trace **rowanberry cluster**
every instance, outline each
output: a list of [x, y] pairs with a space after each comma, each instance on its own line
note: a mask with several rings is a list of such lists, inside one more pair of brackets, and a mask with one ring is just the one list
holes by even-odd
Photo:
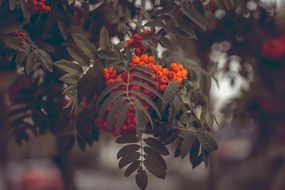
[[130, 49], [132, 48], [134, 49], [134, 53], [138, 56], [140, 56], [145, 51], [147, 47], [146, 46], [142, 44], [142, 40], [145, 35], [149, 33], [149, 32], [150, 31], [146, 30], [141, 33], [135, 34], [128, 40], [126, 45], [125, 47], [126, 49]]
[[[142, 79], [137, 78], [133, 76], [129, 76], [127, 72], [118, 73], [116, 69], [112, 67], [105, 68], [103, 71], [104, 77], [107, 85], [117, 82], [122, 81], [126, 82], [130, 80], [139, 80], [147, 85], [157, 89], [161, 94], [165, 90], [167, 86], [170, 81], [174, 81], [180, 84], [182, 80], [187, 78], [188, 73], [187, 69], [182, 66], [181, 64], [173, 63], [170, 65], [170, 69], [165, 68], [160, 65], [155, 64], [155, 60], [153, 56], [149, 56], [145, 54], [133, 57], [131, 63], [129, 64], [131, 68], [136, 66], [140, 66], [144, 67], [153, 72], [153, 76], [145, 73], [142, 73], [153, 79], [158, 83], [153, 84]], [[124, 134], [134, 133], [136, 130], [136, 125], [135, 110], [132, 106], [127, 113], [127, 117], [121, 129], [118, 133], [114, 125], [111, 131], [114, 136], [118, 135], [119, 133]], [[130, 85], [129, 89], [137, 90], [142, 92], [152, 98], [155, 98], [155, 95], [150, 91], [137, 85]], [[96, 124], [101, 130], [107, 131], [108, 127], [106, 117], [102, 120], [96, 120]], [[146, 101], [141, 100], [143, 105], [147, 110], [150, 109], [150, 105]], [[107, 111], [112, 111], [112, 106], [111, 104], [107, 109]], [[127, 88], [126, 86], [122, 86], [118, 88], [121, 89]]]
[[13, 35], [17, 37], [19, 41], [19, 45], [21, 46], [30, 42], [28, 40], [27, 33], [26, 32], [18, 31], [14, 32]]
[[31, 9], [34, 13], [44, 14], [45, 13], [49, 13], [51, 11], [51, 7], [46, 4], [46, 0], [29, 0], [28, 2], [28, 6], [30, 10]]

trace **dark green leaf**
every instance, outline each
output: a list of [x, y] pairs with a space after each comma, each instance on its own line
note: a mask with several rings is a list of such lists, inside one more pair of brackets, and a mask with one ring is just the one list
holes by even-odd
[[[79, 79], [79, 75], [71, 73], [67, 74], [66, 74], [59, 78], [59, 80], [60, 80], [66, 83], [67, 84], [71, 84], [75, 85], [77, 84]], [[75, 82], [72, 82], [73, 81]]]
[[22, 67], [24, 62], [26, 59], [28, 55], [28, 52], [24, 51], [25, 52], [18, 52], [16, 56], [16, 63], [17, 67]]
[[116, 120], [116, 116], [121, 109], [124, 103], [125, 99], [126, 98], [119, 98], [116, 102], [112, 107], [111, 112], [109, 112], [106, 119], [107, 119], [107, 123], [111, 130], [111, 127], [115, 124]]
[[183, 137], [183, 139], [181, 149], [181, 158], [183, 159], [189, 152], [193, 144], [195, 137], [192, 132], [188, 132], [190, 133], [186, 133]]
[[131, 143], [135, 143], [139, 142], [139, 140], [135, 134], [130, 134], [128, 135], [123, 135], [121, 136], [116, 139], [116, 143], [120, 144]]
[[[118, 112], [116, 126], [117, 131], [121, 131], [120, 130], [125, 121], [127, 117], [127, 114], [129, 110], [130, 106], [128, 104], [124, 104], [121, 108], [119, 114]], [[113, 126], [108, 126], [111, 127]]]
[[126, 154], [120, 159], [119, 164], [119, 168], [121, 169], [131, 163], [139, 159], [141, 155], [140, 154], [139, 152], [132, 152], [128, 154]]
[[181, 31], [182, 31], [191, 37], [197, 39], [197, 37], [195, 33], [195, 30], [192, 28], [190, 23], [186, 21], [188, 20], [188, 19], [184, 17], [177, 17], [176, 20], [176, 22]]
[[141, 190], [144, 190], [146, 188], [148, 181], [146, 173], [143, 169], [140, 168], [142, 167], [140, 167], [137, 174], [136, 175], [136, 182], [138, 186]]
[[145, 73], [150, 75], [154, 75], [154, 73], [148, 69], [144, 67], [140, 66], [135, 66], [130, 69], [135, 70], [141, 71]]
[[100, 107], [98, 115], [98, 118], [102, 119], [105, 115], [106, 112], [109, 105], [112, 105], [112, 103], [125, 94], [123, 91], [118, 91], [114, 92], [106, 98]]
[[218, 147], [218, 145], [216, 141], [212, 135], [212, 133], [211, 135], [208, 131], [201, 129], [196, 132], [196, 136], [199, 141], [201, 144], [203, 148], [204, 149], [209, 152], [210, 152], [217, 149]]
[[98, 57], [102, 58], [100, 59], [110, 60], [117, 61], [115, 60], [120, 60], [120, 57], [117, 56], [117, 54], [110, 50], [108, 50], [102, 49], [97, 52]]
[[190, 7], [190, 10], [186, 10], [184, 7], [180, 7], [180, 11], [184, 14], [192, 21], [203, 29], [206, 30], [206, 26], [204, 21], [202, 17], [199, 12], [192, 7]]
[[78, 133], [77, 136], [77, 141], [79, 146], [81, 150], [81, 151], [85, 151], [86, 147], [85, 141], [84, 138], [82, 138]]
[[179, 88], [179, 84], [178, 84], [175, 82], [172, 81], [170, 82], [169, 83], [163, 94], [163, 97], [164, 101], [162, 110], [164, 111], [166, 107], [174, 98], [177, 93]]
[[144, 74], [138, 72], [134, 72], [131, 74], [133, 77], [137, 77], [146, 81], [156, 86], [157, 85], [157, 81], [149, 77]]
[[100, 48], [103, 49], [107, 50], [111, 50], [112, 46], [111, 44], [111, 40], [107, 29], [105, 26], [103, 26], [100, 31], [100, 41], [99, 39], [100, 44]]
[[169, 155], [169, 152], [166, 146], [162, 144], [161, 143], [161, 142], [156, 139], [150, 137], [146, 139], [144, 139], [144, 142], [148, 145], [153, 148], [161, 154], [164, 155]]
[[202, 161], [203, 160], [199, 157], [200, 145], [199, 141], [196, 138], [193, 143], [192, 147], [190, 151], [189, 158], [190, 163], [191, 161], [192, 167], [193, 168], [194, 168], [199, 165]]
[[124, 82], [117, 82], [115, 83], [114, 83], [110, 85], [102, 91], [100, 95], [98, 96], [97, 101], [97, 107], [100, 102], [101, 104], [101, 102], [108, 94], [116, 89], [121, 86], [125, 84]]
[[67, 49], [67, 50], [72, 58], [80, 64], [80, 65], [85, 66], [89, 66], [90, 60], [79, 48], [72, 43], [66, 43]]
[[147, 159], [143, 161], [145, 168], [151, 173], [155, 176], [162, 179], [165, 179], [166, 175], [165, 169], [155, 160], [153, 160]]
[[137, 170], [141, 163], [139, 160], [134, 161], [131, 165], [128, 166], [128, 167], [125, 171], [124, 175], [127, 177]]
[[172, 46], [170, 40], [164, 36], [160, 36], [162, 37], [159, 37], [159, 41], [163, 47], [170, 49], [172, 48]]
[[146, 155], [145, 154], [145, 159], [157, 160], [158, 162], [161, 166], [162, 167], [165, 169], [167, 169], [167, 166], [165, 161], [162, 156], [161, 156], [159, 152], [158, 152], [154, 149], [150, 147], [146, 146], [143, 149]]
[[117, 154], [117, 159], [121, 158], [122, 157], [126, 154], [130, 152], [137, 152], [135, 151], [139, 150], [140, 146], [136, 144], [131, 144], [127, 145], [121, 148]]
[[134, 80], [133, 79], [130, 83], [130, 85], [135, 84], [133, 85], [137, 85], [151, 92], [161, 99], [162, 101], [163, 99], [163, 98], [158, 91], [154, 88], [148, 85], [147, 85], [144, 83], [140, 81]]
[[80, 48], [82, 51], [84, 53], [91, 59], [95, 57], [97, 49], [95, 45], [90, 42], [86, 37], [78, 33], [74, 33], [72, 34], [71, 34], [74, 41]]
[[131, 98], [134, 103], [136, 107], [137, 108], [143, 111], [144, 114], [150, 123], [153, 128], [154, 126], [152, 119], [152, 118], [148, 112], [138, 98], [137, 98], [133, 96], [132, 98], [131, 96]]
[[150, 98], [145, 94], [140, 91], [136, 90], [131, 90], [130, 93], [132, 93], [132, 94], [137, 96], [145, 101], [154, 109], [157, 114], [160, 119], [161, 117], [161, 115], [159, 110], [153, 100]]
[[59, 60], [55, 62], [54, 63], [55, 66], [64, 71], [70, 73], [83, 73], [83, 71], [82, 66], [81, 66], [78, 64], [74, 63], [71, 61], [66, 60], [62, 59], [63, 60]]

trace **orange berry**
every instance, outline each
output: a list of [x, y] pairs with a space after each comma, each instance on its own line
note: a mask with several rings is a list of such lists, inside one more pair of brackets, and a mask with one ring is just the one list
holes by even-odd
[[175, 72], [178, 72], [180, 70], [178, 65], [175, 66], [171, 69]]
[[143, 66], [145, 66], [145, 62], [144, 61], [140, 61], [138, 64], [138, 65]]
[[183, 69], [183, 65], [179, 64], [178, 65], [179, 70], [182, 70]]
[[163, 77], [163, 75], [162, 71], [158, 70], [156, 73], [157, 77], [159, 78]]
[[154, 62], [155, 60], [156, 59], [152, 56], [149, 56], [148, 59], [149, 62]]
[[167, 68], [163, 68], [162, 72], [163, 72], [164, 75], [168, 75], [169, 74], [169, 70]]
[[183, 78], [183, 72], [179, 71], [176, 73], [177, 78], [178, 77], [179, 78]]
[[132, 63], [137, 64], [141, 61], [140, 57], [137, 56], [133, 57], [132, 62]]
[[188, 73], [187, 69], [183, 68], [181, 72], [183, 73], [183, 78], [186, 78], [188, 74]]
[[171, 71], [169, 71], [168, 76], [171, 80], [172, 79], [176, 76], [175, 72]]
[[161, 84], [160, 86], [159, 84], [159, 88], [162, 92], [163, 91], [166, 89], [167, 85], [163, 84]]
[[148, 55], [144, 54], [140, 56], [141, 61], [147, 62], [149, 58]]
[[178, 78], [174, 80], [176, 82], [180, 84], [180, 82], [181, 84], [183, 79], [182, 78]]
[[165, 84], [169, 83], [168, 82], [168, 78], [165, 76], [163, 76], [162, 78], [161, 76], [160, 83]]

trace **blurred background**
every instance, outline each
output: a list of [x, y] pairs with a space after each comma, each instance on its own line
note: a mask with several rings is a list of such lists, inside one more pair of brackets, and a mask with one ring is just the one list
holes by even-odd
[[[191, 189], [200, 190], [285, 190], [285, 10], [285, 0], [240, 1], [242, 6], [237, 7], [227, 1], [204, 0], [205, 4], [210, 10], [214, 3], [221, 3], [220, 9], [213, 8], [213, 17], [207, 31], [197, 32], [197, 40], [181, 41], [182, 47], [179, 52], [205, 68], [211, 69], [211, 73], [216, 77], [218, 84], [213, 80], [211, 84], [210, 96], [212, 109], [219, 122], [219, 126], [215, 126], [215, 135], [219, 143], [219, 149], [212, 154], [210, 167], [206, 169], [203, 164], [193, 170], [188, 159], [174, 158], [170, 156], [166, 158], [168, 167], [166, 180], [161, 180], [149, 178], [148, 190], [187, 190]], [[132, 190], [137, 188], [133, 176], [126, 179], [118, 168], [116, 157], [117, 152], [120, 146], [115, 143], [113, 138], [102, 133], [99, 142], [94, 144], [92, 148], [87, 148], [86, 152], [81, 152], [78, 146], [74, 146], [69, 154], [63, 154], [58, 151], [60, 146], [56, 137], [49, 133], [43, 136], [31, 136], [29, 141], [24, 141], [20, 146], [14, 142], [6, 125], [6, 111], [9, 106], [9, 91], [13, 85], [24, 84], [23, 80], [17, 82], [15, 73], [1, 70], [0, 79], [0, 190], [123, 190]], [[103, 23], [105, 18], [100, 17], [100, 8], [105, 8], [104, 3], [97, 7], [92, 7], [92, 16], [88, 17], [89, 27], [85, 24], [85, 30], [97, 31], [91, 23], [99, 21]], [[71, 1], [74, 5], [73, 19], [74, 25], [79, 25], [84, 21], [83, 10], [84, 1]], [[0, 65], [4, 59], [0, 54]], [[73, 30], [79, 30], [75, 26]]]

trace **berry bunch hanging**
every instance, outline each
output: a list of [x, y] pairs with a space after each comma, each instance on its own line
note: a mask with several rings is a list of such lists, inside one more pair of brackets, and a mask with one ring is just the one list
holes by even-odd
[[[128, 74], [126, 72], [118, 73], [114, 67], [108, 67], [103, 70], [104, 77], [107, 85], [111, 85], [117, 82], [130, 80], [135, 79], [143, 83], [148, 86], [151, 86], [155, 88], [162, 94], [165, 89], [170, 81], [173, 81], [181, 85], [183, 79], [187, 79], [188, 70], [180, 64], [172, 63], [169, 68], [171, 69], [165, 68], [160, 65], [155, 64], [155, 60], [153, 56], [151, 56], [144, 54], [140, 56], [134, 56], [129, 66], [132, 67], [140, 66], [145, 68], [153, 73], [149, 77], [153, 78], [155, 83], [152, 83], [137, 77], [128, 77]], [[110, 128], [112, 133], [115, 137], [119, 134], [128, 134], [136, 132], [136, 125], [135, 110], [132, 106], [128, 112], [125, 120], [122, 127], [121, 126], [121, 131], [117, 131], [116, 127], [115, 125], [108, 127], [108, 122], [106, 117], [102, 120], [97, 120], [96, 123], [99, 128], [105, 131], [109, 131]], [[134, 84], [129, 86], [129, 88], [135, 90], [139, 91], [152, 98], [155, 98], [155, 94], [154, 94], [146, 88], [141, 87]], [[147, 102], [143, 101], [142, 103], [146, 110], [147, 110], [151, 107]], [[107, 111], [111, 111], [114, 105], [110, 105]], [[143, 72], [139, 72], [140, 74], [145, 75], [150, 75]], [[123, 86], [122, 86], [118, 88], [128, 88]], [[129, 96], [133, 96], [132, 94]], [[113, 90], [116, 91], [117, 89]]]

